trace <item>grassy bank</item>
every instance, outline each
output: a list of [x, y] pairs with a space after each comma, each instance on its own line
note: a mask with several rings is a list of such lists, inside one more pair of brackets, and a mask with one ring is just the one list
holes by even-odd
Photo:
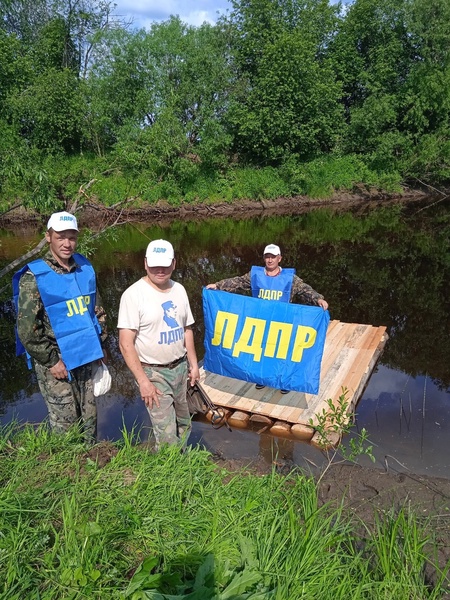
[[44, 169], [32, 168], [29, 178], [12, 176], [3, 180], [0, 189], [0, 214], [19, 204], [43, 214], [71, 207], [75, 201], [79, 210], [86, 202], [94, 201], [108, 207], [120, 205], [131, 199], [134, 206], [143, 207], [156, 205], [160, 200], [174, 207], [199, 203], [212, 205], [223, 202], [232, 203], [237, 200], [258, 200], [296, 197], [300, 195], [313, 199], [327, 199], [337, 192], [352, 192], [364, 190], [379, 190], [389, 193], [401, 193], [403, 180], [399, 173], [379, 173], [369, 168], [361, 157], [350, 155], [322, 157], [304, 164], [292, 158], [279, 167], [262, 166], [258, 168], [232, 165], [217, 171], [205, 171], [200, 164], [187, 162], [189, 169], [166, 177], [156, 176], [148, 171], [130, 170], [117, 165], [112, 168], [106, 160], [88, 156], [60, 158], [48, 158]]
[[133, 443], [133, 434], [125, 434], [120, 444], [102, 444], [87, 451], [75, 430], [65, 438], [53, 435], [44, 427], [19, 429], [11, 427], [2, 429], [0, 437], [0, 587], [1, 598], [27, 600], [118, 598], [165, 600], [224, 600], [369, 599], [380, 600], [442, 598], [444, 594], [443, 574], [434, 566], [436, 545], [426, 534], [426, 526], [409, 510], [385, 515], [372, 528], [327, 505], [319, 507], [315, 481], [301, 474], [256, 476], [245, 472], [231, 473], [217, 466], [206, 451], [191, 448], [182, 456], [177, 448], [167, 448], [155, 455]]

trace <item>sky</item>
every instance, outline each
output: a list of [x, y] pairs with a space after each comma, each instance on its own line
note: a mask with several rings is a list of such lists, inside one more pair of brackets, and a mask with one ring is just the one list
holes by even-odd
[[216, 22], [219, 13], [224, 14], [227, 10], [231, 10], [231, 3], [227, 0], [166, 0], [162, 2], [161, 0], [114, 0], [116, 7], [114, 14], [128, 20], [133, 20], [132, 27], [149, 29], [151, 24], [156, 21], [162, 21], [167, 19], [172, 15], [178, 15], [182, 22], [192, 25], [199, 26], [205, 21], [212, 24]]

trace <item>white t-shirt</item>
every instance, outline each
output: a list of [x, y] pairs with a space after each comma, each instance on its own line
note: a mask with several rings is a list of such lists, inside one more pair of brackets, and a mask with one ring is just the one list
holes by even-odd
[[166, 292], [158, 291], [142, 278], [125, 290], [121, 298], [118, 317], [118, 328], [137, 331], [135, 346], [140, 362], [152, 364], [167, 364], [183, 356], [186, 352], [184, 344], [184, 328], [193, 324], [194, 320], [185, 288], [180, 284], [171, 280], [171, 288]]

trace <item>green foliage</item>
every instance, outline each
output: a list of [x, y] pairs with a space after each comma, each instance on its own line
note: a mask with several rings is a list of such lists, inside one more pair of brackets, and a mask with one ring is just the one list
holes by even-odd
[[0, 123], [0, 189], [1, 197], [8, 201], [12, 199], [20, 199], [23, 204], [40, 212], [48, 212], [60, 205], [60, 201], [57, 196], [57, 173], [51, 168], [51, 164], [47, 164], [40, 153], [36, 148], [29, 149], [24, 142], [17, 134], [13, 127], [2, 128]]
[[354, 155], [339, 156], [335, 155], [321, 157], [307, 163], [302, 163], [293, 157], [286, 161], [281, 169], [282, 176], [289, 182], [290, 192], [304, 195], [314, 198], [326, 198], [331, 196], [334, 192], [343, 190], [354, 191], [363, 186], [378, 188], [394, 191], [400, 191], [400, 177], [398, 173], [392, 173], [388, 168], [384, 173], [382, 169], [378, 171], [372, 170], [362, 158]]
[[253, 162], [270, 161], [277, 162], [293, 151], [306, 160], [333, 148], [343, 127], [343, 111], [339, 101], [341, 94], [341, 87], [323, 50], [336, 25], [336, 7], [320, 0], [303, 3], [292, 0], [278, 0], [272, 3], [265, 0], [240, 1], [235, 0], [229, 20], [232, 28], [232, 45], [239, 82], [230, 105], [229, 118], [233, 128], [236, 149]]
[[100, 173], [98, 177], [89, 190], [89, 194], [92, 195], [99, 200], [102, 205], [109, 206], [122, 202], [127, 199], [135, 196], [139, 196], [141, 192], [136, 181], [130, 176], [124, 175], [120, 171], [112, 174], [104, 175]]
[[[381, 581], [396, 579], [396, 587], [403, 587], [402, 579], [409, 580], [413, 587], [417, 585], [419, 573], [425, 571], [427, 562], [425, 547], [428, 540], [423, 535], [417, 517], [411, 513], [404, 507], [398, 513], [391, 510], [381, 518], [377, 516], [375, 529], [381, 537], [374, 536], [370, 545], [374, 555], [374, 567], [377, 578]], [[399, 539], [403, 540], [401, 544], [396, 543]]]
[[0, 27], [0, 116], [2, 119], [2, 124], [4, 127], [7, 123], [3, 121], [7, 116], [8, 112], [6, 102], [8, 95], [17, 86], [24, 76], [25, 68], [20, 75], [20, 68], [22, 47], [18, 38], [14, 35], [7, 35], [4, 30]]
[[[330, 47], [336, 71], [343, 85], [348, 124], [343, 141], [344, 151], [358, 152], [366, 155], [370, 167], [378, 171], [407, 174], [411, 163], [422, 166], [420, 144], [421, 136], [433, 134], [441, 128], [447, 129], [450, 102], [449, 69], [449, 32], [450, 14], [447, 1], [440, 0], [431, 7], [430, 3], [419, 0], [411, 2], [404, 0], [355, 0], [342, 17], [339, 32]], [[437, 164], [437, 169], [420, 175], [429, 180], [439, 177]]]
[[[246, 598], [256, 600], [267, 600], [274, 597], [274, 590], [268, 590], [264, 583], [264, 578], [260, 571], [255, 568], [257, 562], [254, 555], [245, 556], [246, 560], [243, 565], [237, 568], [227, 570], [225, 579], [219, 592], [215, 577], [216, 567], [213, 554], [208, 554], [199, 568], [194, 579], [181, 582], [179, 578], [174, 575], [166, 575], [151, 572], [159, 565], [156, 558], [146, 559], [137, 569], [125, 593], [125, 599], [130, 597], [134, 600], [144, 599], [163, 600], [231, 600], [235, 598]], [[173, 585], [177, 584], [177, 594], [163, 594], [156, 590], [166, 587], [168, 583]], [[246, 545], [250, 545], [248, 539]]]
[[345, 435], [349, 434], [352, 428], [349, 412], [349, 403], [347, 399], [348, 390], [344, 387], [342, 393], [335, 404], [332, 399], [327, 399], [327, 409], [323, 409], [320, 413], [316, 414], [314, 418], [309, 420], [310, 426], [314, 428], [317, 435], [317, 444], [326, 451], [333, 447], [333, 457], [338, 452], [345, 461], [355, 462], [358, 457], [362, 455], [367, 455], [374, 463], [375, 459], [372, 452], [373, 448], [369, 443], [368, 432], [363, 428], [356, 437], [350, 440], [349, 449], [342, 444], [337, 445], [335, 435], [337, 433], [339, 441]]
[[251, 168], [233, 170], [230, 174], [230, 184], [232, 196], [236, 198], [249, 198], [254, 199], [275, 198], [289, 194], [289, 190], [277, 171], [277, 170], [271, 167], [257, 169], [249, 169]]
[[427, 583], [424, 566], [428, 564], [426, 545], [432, 542], [413, 516], [405, 512], [378, 521], [373, 531], [366, 523], [366, 535], [361, 539], [358, 522], [338, 508], [319, 506], [315, 481], [297, 472], [283, 478], [274, 473], [259, 477], [247, 472], [230, 472], [215, 465], [206, 451], [191, 448], [181, 456], [178, 448], [164, 448], [155, 455], [134, 445], [128, 432], [122, 441], [107, 448], [110, 461], [101, 466], [102, 445], [86, 451], [76, 427], [67, 436], [55, 435], [43, 426], [39, 428], [9, 426], [0, 433], [0, 500], [2, 535], [0, 539], [0, 594], [34, 599], [66, 597], [170, 600], [245, 599], [252, 600], [318, 598], [329, 600], [338, 597], [355, 599], [388, 597], [395, 600], [407, 598], [437, 598], [444, 592], [444, 573], [432, 566], [437, 575], [434, 589]]
[[47, 70], [20, 94], [10, 98], [11, 119], [25, 134], [31, 144], [38, 148], [52, 151], [62, 149], [68, 152], [79, 150], [79, 121], [82, 108], [77, 78], [71, 70], [57, 70], [52, 68]]
[[413, 177], [426, 180], [430, 182], [445, 183], [449, 181], [450, 177], [450, 130], [444, 129], [435, 133], [424, 135], [421, 137], [410, 157], [410, 161], [405, 166], [404, 171], [406, 177]]
[[[98, 178], [98, 196], [110, 204], [131, 195], [140, 195], [144, 202], [167, 201], [171, 203], [258, 198], [303, 194], [314, 197], [328, 197], [333, 191], [363, 186], [399, 192], [402, 181], [418, 179], [431, 184], [444, 184], [449, 181], [450, 97], [450, 9], [447, 0], [357, 0], [344, 7], [324, 0], [233, 0], [232, 11], [215, 25], [188, 26], [175, 16], [146, 30], [130, 31], [117, 20], [112, 3], [92, 0], [73, 3], [67, 0], [0, 2], [0, 133], [0, 192], [3, 198], [18, 197], [42, 210], [63, 202], [87, 182], [98, 177], [98, 159], [113, 176]], [[70, 159], [77, 158], [87, 166], [82, 179], [76, 182]], [[267, 166], [282, 170], [265, 172]], [[111, 187], [118, 176], [116, 191]]]
[[49, 69], [71, 69], [75, 75], [78, 75], [78, 56], [72, 40], [67, 22], [58, 15], [50, 20], [42, 27], [31, 54], [33, 62], [40, 73], [43, 73]]

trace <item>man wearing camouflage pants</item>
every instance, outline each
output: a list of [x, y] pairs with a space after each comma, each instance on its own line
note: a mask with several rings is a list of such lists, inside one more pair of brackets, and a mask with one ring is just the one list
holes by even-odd
[[75, 423], [81, 423], [85, 440], [89, 444], [96, 442], [97, 410], [91, 378], [94, 366], [104, 357], [103, 344], [106, 339], [105, 315], [97, 291], [96, 279], [93, 267], [84, 256], [75, 253], [78, 236], [78, 225], [75, 216], [66, 212], [58, 212], [50, 216], [45, 236], [50, 248], [44, 258], [31, 262], [14, 275], [13, 284], [17, 315], [18, 354], [25, 353], [33, 360], [39, 387], [47, 406], [51, 428], [58, 433], [64, 433]]
[[128, 288], [121, 297], [118, 320], [119, 346], [126, 363], [135, 378], [142, 399], [145, 403], [151, 420], [157, 449], [163, 444], [179, 444], [182, 448], [186, 445], [191, 427], [190, 416], [186, 396], [188, 377], [192, 386], [199, 380], [199, 372], [192, 328], [194, 321], [185, 288], [171, 279], [176, 263], [172, 245], [164, 240], [155, 240], [148, 245], [144, 262], [146, 275]]
[[[251, 292], [253, 297], [262, 299], [289, 302], [297, 301], [303, 304], [320, 306], [324, 310], [328, 310], [328, 304], [322, 295], [317, 292], [296, 275], [294, 269], [284, 269], [279, 265], [282, 259], [280, 247], [274, 244], [268, 244], [263, 251], [264, 267], [258, 266], [252, 267], [251, 271], [241, 276], [221, 280], [206, 286], [206, 289], [221, 290], [233, 293], [240, 292]], [[264, 384], [255, 384], [256, 389], [264, 389]], [[287, 394], [290, 390], [284, 389], [280, 393]]]

